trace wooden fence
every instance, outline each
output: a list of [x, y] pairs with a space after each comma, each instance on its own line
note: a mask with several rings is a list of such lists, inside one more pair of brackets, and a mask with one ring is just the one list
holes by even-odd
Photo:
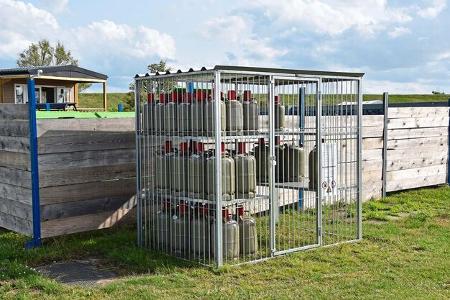
[[[135, 138], [133, 117], [121, 119], [47, 119], [37, 120], [41, 233], [42, 238], [65, 234], [110, 227], [123, 218], [135, 206]], [[28, 105], [1, 104], [0, 112], [0, 226], [28, 235], [32, 234], [32, 206]]]

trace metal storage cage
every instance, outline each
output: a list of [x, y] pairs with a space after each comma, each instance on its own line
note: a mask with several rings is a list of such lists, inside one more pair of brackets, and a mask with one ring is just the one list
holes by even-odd
[[363, 74], [224, 66], [194, 71], [136, 76], [137, 199], [138, 244], [142, 246], [206, 265], [237, 264], [262, 260], [291, 252], [361, 239], [361, 122], [362, 104], [361, 83]]

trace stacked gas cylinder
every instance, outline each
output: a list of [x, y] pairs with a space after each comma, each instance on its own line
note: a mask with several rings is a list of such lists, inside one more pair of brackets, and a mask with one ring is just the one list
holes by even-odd
[[[173, 252], [181, 256], [195, 256], [212, 259], [216, 252], [215, 245], [216, 238], [214, 209], [205, 204], [189, 205], [185, 202], [181, 202], [176, 205], [169, 202], [163, 202], [160, 209], [155, 212], [152, 217], [154, 218], [152, 232], [153, 239], [156, 243], [157, 248], [166, 252]], [[222, 248], [223, 254], [226, 259], [232, 259], [248, 255], [254, 255], [258, 250], [257, 226], [256, 221], [240, 204], [235, 210], [235, 214], [231, 213], [230, 208], [223, 208], [222, 213], [223, 224], [222, 229]]]
[[[152, 93], [148, 94], [148, 101], [144, 104], [143, 111], [143, 131], [158, 135], [164, 134], [179, 135], [206, 136], [214, 136], [215, 132], [215, 105], [213, 99], [211, 90], [196, 90], [192, 93], [174, 91], [170, 93], [162, 93], [158, 95], [160, 101], [156, 102], [156, 95]], [[230, 90], [227, 94], [227, 100], [221, 93], [221, 113], [220, 117], [221, 129], [229, 134], [234, 134], [238, 135], [256, 133], [259, 129], [259, 104], [253, 99], [250, 91], [244, 91], [239, 100], [236, 91]], [[275, 118], [279, 123], [284, 121], [284, 107], [278, 103], [276, 106], [280, 117]]]

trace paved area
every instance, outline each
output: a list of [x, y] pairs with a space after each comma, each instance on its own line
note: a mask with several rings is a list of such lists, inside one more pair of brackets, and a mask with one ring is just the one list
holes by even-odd
[[99, 265], [98, 260], [93, 259], [91, 260], [76, 260], [64, 262], [60, 262], [38, 267], [35, 269], [40, 273], [59, 282], [71, 285], [92, 286], [107, 283], [117, 278], [117, 274], [113, 272], [113, 271]]

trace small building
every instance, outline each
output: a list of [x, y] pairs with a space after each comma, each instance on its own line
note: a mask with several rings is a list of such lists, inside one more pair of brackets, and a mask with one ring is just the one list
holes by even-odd
[[0, 69], [0, 103], [10, 103], [23, 104], [28, 102], [27, 80], [30, 76], [34, 77], [36, 83], [35, 90], [38, 104], [67, 104], [75, 107], [79, 107], [79, 84], [84, 83], [98, 83], [102, 84], [103, 90], [103, 110], [107, 108], [107, 95], [106, 90], [108, 76], [100, 73], [72, 65], [54, 66], [32, 67], [5, 69]]

